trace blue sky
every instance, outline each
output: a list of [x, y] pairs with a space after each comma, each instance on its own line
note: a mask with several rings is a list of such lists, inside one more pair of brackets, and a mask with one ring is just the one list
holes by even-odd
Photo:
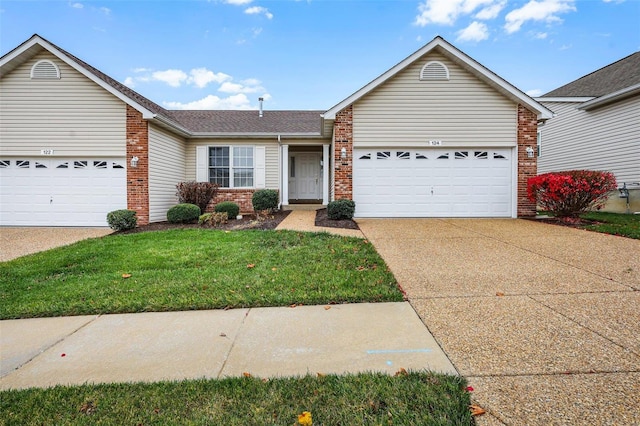
[[225, 0], [139, 1], [75, 0], [56, 1], [0, 0], [0, 53], [6, 53], [36, 33], [167, 108], [206, 109], [245, 109], [257, 107], [257, 97], [265, 96], [265, 109], [328, 109], [439, 35], [520, 89], [534, 96], [547, 92], [634, 52], [640, 50], [640, 0], [278, 0]]

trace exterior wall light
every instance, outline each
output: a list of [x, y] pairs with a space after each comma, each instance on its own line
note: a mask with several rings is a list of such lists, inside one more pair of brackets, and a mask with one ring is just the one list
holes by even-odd
[[619, 187], [619, 193], [620, 193], [619, 197], [622, 198], [628, 199], [629, 197], [629, 191], [626, 185], [626, 183], [623, 183], [623, 185], [620, 189]]
[[533, 158], [534, 156], [534, 149], [532, 147], [528, 146], [527, 148], [526, 146], [526, 151], [528, 159], [529, 158]]
[[139, 159], [137, 156], [131, 157], [130, 164], [132, 168], [137, 168], [138, 163]]
[[345, 147], [341, 148], [341, 157], [342, 159], [346, 159], [347, 157], [347, 151]]

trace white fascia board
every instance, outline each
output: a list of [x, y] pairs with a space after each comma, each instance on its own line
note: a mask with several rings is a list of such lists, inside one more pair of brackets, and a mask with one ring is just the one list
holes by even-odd
[[565, 103], [581, 103], [589, 101], [596, 98], [592, 96], [590, 97], [539, 97], [533, 98], [538, 102], [542, 103], [546, 102]]
[[591, 100], [584, 103], [577, 108], [583, 110], [588, 110], [596, 108], [603, 105], [617, 101], [636, 94], [640, 93], [640, 84], [636, 84], [612, 93]]
[[442, 38], [438, 36], [420, 49], [369, 83], [359, 90], [324, 113], [325, 119], [334, 119], [337, 113], [376, 88], [398, 73], [419, 58], [439, 46], [462, 63], [466, 64], [474, 72], [497, 85], [514, 99], [535, 111], [538, 114], [538, 118], [543, 120], [553, 118], [553, 113], [551, 111], [476, 61], [459, 50]]
[[21, 45], [13, 51], [3, 57], [0, 66], [1, 66], [23, 53], [30, 48], [37, 44], [41, 46], [80, 73], [107, 91], [138, 111], [142, 114], [144, 119], [153, 119], [156, 115], [154, 113], [120, 92], [100, 79], [53, 46], [45, 40], [36, 35], [29, 40]]

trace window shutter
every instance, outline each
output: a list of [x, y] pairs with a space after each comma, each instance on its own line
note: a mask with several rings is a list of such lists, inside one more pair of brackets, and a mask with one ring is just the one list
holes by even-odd
[[255, 188], [261, 189], [266, 187], [266, 150], [264, 146], [255, 147]]
[[201, 182], [209, 182], [208, 169], [208, 150], [206, 146], [196, 146], [196, 181]]

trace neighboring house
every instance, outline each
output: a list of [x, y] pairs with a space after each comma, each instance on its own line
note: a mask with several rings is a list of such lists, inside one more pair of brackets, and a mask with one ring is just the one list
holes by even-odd
[[327, 111], [168, 111], [36, 34], [0, 59], [0, 225], [104, 226], [107, 211], [124, 208], [136, 210], [140, 224], [165, 220], [167, 210], [176, 203], [176, 183], [189, 180], [217, 182], [221, 187], [215, 202], [232, 199], [246, 212], [251, 210], [251, 196], [257, 188], [278, 189], [282, 206], [297, 203], [327, 204], [330, 200], [345, 198], [356, 201], [356, 217], [514, 217], [535, 215], [535, 206], [526, 199], [526, 178], [536, 175], [536, 158], [527, 154], [536, 144], [537, 122], [551, 118], [552, 112], [444, 40], [438, 37], [362, 88]]
[[[535, 99], [554, 112], [554, 118], [539, 127], [539, 148], [538, 173], [582, 169], [610, 171], [614, 173], [621, 188], [625, 183], [630, 190], [630, 211], [640, 211], [640, 51], [591, 73]], [[619, 197], [619, 192], [615, 191], [610, 197], [604, 210], [626, 212], [626, 200]]]

